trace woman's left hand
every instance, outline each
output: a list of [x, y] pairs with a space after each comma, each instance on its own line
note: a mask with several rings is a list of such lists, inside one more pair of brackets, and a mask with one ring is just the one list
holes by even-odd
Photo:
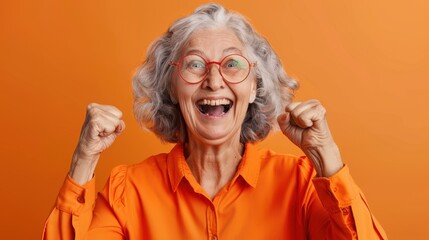
[[282, 132], [310, 158], [319, 176], [329, 177], [335, 174], [344, 166], [337, 146], [334, 141], [328, 126], [326, 118], [326, 111], [325, 109], [318, 100], [309, 100], [304, 102], [295, 102], [291, 103], [285, 108], [285, 112], [278, 117], [278, 122]]

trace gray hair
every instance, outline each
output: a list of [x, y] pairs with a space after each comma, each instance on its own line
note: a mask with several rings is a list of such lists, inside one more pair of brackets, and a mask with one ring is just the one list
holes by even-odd
[[249, 107], [242, 126], [240, 140], [243, 143], [260, 141], [264, 139], [272, 129], [276, 128], [276, 117], [283, 111], [285, 106], [292, 100], [294, 90], [298, 88], [298, 82], [287, 76], [280, 60], [266, 39], [257, 33], [249, 23], [242, 15], [229, 11], [217, 4], [207, 4], [199, 7], [190, 15], [179, 19], [172, 24], [166, 33], [153, 42], [148, 50], [146, 60], [138, 69], [133, 78], [134, 112], [137, 119], [140, 124], [153, 132], [164, 141], [175, 143], [187, 141], [186, 125], [177, 102], [173, 97], [171, 83], [173, 76], [174, 67], [169, 64], [177, 60], [183, 48], [189, 40], [193, 32], [200, 29], [214, 27], [225, 27], [233, 30], [246, 48], [250, 58], [258, 64], [253, 69], [257, 82], [256, 100]]

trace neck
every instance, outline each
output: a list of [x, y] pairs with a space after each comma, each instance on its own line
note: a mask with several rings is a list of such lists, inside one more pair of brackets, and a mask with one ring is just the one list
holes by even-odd
[[216, 195], [234, 176], [236, 172], [244, 150], [244, 146], [238, 140], [233, 142], [223, 143], [219, 145], [209, 145], [194, 141], [190, 141], [185, 147], [186, 154], [186, 159], [191, 171], [196, 179], [212, 200]]

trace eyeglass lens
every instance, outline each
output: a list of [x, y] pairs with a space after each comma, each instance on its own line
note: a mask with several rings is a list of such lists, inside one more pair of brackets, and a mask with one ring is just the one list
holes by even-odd
[[191, 83], [196, 83], [201, 81], [206, 76], [209, 71], [208, 65], [213, 64], [219, 64], [219, 70], [224, 79], [230, 82], [235, 83], [243, 81], [248, 75], [250, 70], [250, 65], [247, 59], [240, 55], [230, 55], [224, 58], [220, 63], [214, 62], [207, 63], [200, 55], [191, 54], [184, 57], [179, 64], [180, 72], [181, 75], [184, 80]]

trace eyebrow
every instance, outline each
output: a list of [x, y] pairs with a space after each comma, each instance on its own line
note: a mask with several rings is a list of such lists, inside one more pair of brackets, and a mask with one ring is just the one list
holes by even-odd
[[[242, 52], [239, 48], [235, 47], [230, 47], [223, 50], [223, 52], [224, 54], [229, 53], [235, 53], [242, 54]], [[192, 54], [196, 54], [200, 55], [204, 57], [206, 57], [206, 56], [203, 51], [202, 51], [198, 49], [191, 49], [187, 51], [186, 50], [185, 55]]]
[[242, 54], [242, 51], [238, 48], [234, 47], [230, 47], [228, 48], [223, 50], [224, 53], [233, 52], [239, 52], [237, 53]]

